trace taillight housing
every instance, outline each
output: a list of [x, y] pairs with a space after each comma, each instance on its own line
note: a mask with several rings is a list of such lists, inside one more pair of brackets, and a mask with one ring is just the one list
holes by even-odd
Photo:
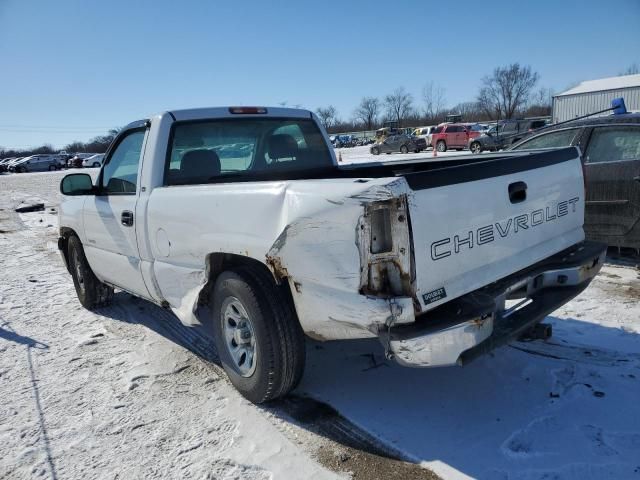
[[412, 296], [414, 279], [415, 281], [413, 254], [410, 226], [406, 196], [388, 200], [371, 202], [365, 205], [363, 218], [361, 217], [358, 228], [358, 246], [360, 253], [360, 270], [361, 276], [360, 289], [363, 294], [380, 297], [407, 296]]

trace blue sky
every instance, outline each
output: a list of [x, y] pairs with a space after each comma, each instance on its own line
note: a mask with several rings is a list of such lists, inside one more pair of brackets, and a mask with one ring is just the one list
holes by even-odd
[[529, 65], [541, 75], [540, 85], [559, 91], [578, 81], [616, 75], [634, 62], [640, 63], [640, 0], [574, 1], [477, 1], [435, 2], [423, 1], [262, 1], [0, 0], [0, 147], [29, 147], [47, 142], [59, 147], [74, 140], [86, 140], [107, 130], [163, 110], [189, 107], [240, 104], [274, 105], [283, 102], [312, 109], [333, 103], [343, 118], [348, 118], [363, 95], [382, 96], [403, 85], [419, 101], [422, 87], [428, 80], [445, 87], [448, 106], [475, 98], [481, 78], [497, 66], [517, 61]]

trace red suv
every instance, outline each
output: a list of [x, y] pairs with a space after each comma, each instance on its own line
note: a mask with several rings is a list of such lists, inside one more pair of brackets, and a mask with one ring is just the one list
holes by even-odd
[[431, 143], [438, 152], [444, 152], [448, 149], [457, 149], [461, 150], [467, 147], [470, 139], [479, 136], [480, 132], [471, 129], [472, 124], [452, 123], [446, 123], [436, 127], [431, 136]]

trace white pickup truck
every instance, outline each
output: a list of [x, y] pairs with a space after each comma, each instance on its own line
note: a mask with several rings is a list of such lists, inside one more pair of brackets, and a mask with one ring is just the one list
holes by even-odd
[[61, 205], [59, 246], [83, 306], [92, 309], [109, 303], [116, 287], [172, 310], [185, 325], [206, 327], [215, 343], [222, 364], [235, 387], [252, 402], [265, 402], [293, 390], [303, 374], [305, 358], [305, 334], [319, 341], [379, 337], [388, 356], [403, 365], [425, 367], [462, 364], [529, 331], [547, 315], [582, 291], [601, 268], [606, 247], [583, 240], [584, 186], [579, 150], [571, 148], [542, 152], [512, 153], [348, 165], [337, 161], [327, 135], [312, 112], [298, 109], [250, 107], [175, 110], [127, 125], [112, 143], [95, 184], [87, 173], [70, 174], [61, 181], [61, 192], [67, 196]]

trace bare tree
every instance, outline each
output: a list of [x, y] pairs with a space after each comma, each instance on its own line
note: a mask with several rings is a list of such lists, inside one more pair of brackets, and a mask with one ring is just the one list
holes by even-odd
[[445, 109], [445, 89], [439, 85], [435, 85], [433, 81], [429, 81], [422, 89], [422, 97], [424, 104], [424, 111], [426, 116], [430, 119], [434, 119]]
[[482, 117], [486, 115], [480, 107], [478, 103], [474, 101], [468, 101], [459, 103], [449, 110], [449, 114], [457, 114], [461, 115], [464, 121], [477, 121], [482, 119]]
[[629, 75], [640, 74], [640, 67], [637, 62], [636, 64], [634, 61], [634, 63], [630, 65], [627, 69], [620, 73], [620, 75]]
[[354, 118], [364, 124], [367, 130], [372, 130], [376, 123], [380, 108], [380, 101], [374, 97], [363, 97], [359, 105], [354, 112]]
[[402, 87], [398, 87], [393, 93], [385, 96], [384, 103], [387, 110], [388, 117], [397, 122], [400, 127], [403, 120], [413, 112], [413, 96]]
[[482, 85], [477, 100], [481, 108], [492, 118], [512, 118], [516, 112], [527, 104], [532, 90], [539, 78], [538, 73], [531, 70], [530, 66], [522, 66], [517, 62], [504, 67], [497, 67], [491, 76], [485, 76], [482, 80]]
[[528, 116], [547, 116], [551, 114], [552, 106], [553, 91], [549, 88], [542, 87], [530, 96], [530, 99], [527, 109], [524, 113]]
[[531, 95], [530, 104], [534, 106], [551, 106], [552, 102], [553, 92], [550, 88], [541, 87], [541, 88]]
[[325, 107], [321, 107], [317, 108], [316, 113], [325, 129], [327, 130], [337, 123], [338, 123], [337, 111], [335, 107], [331, 105]]

